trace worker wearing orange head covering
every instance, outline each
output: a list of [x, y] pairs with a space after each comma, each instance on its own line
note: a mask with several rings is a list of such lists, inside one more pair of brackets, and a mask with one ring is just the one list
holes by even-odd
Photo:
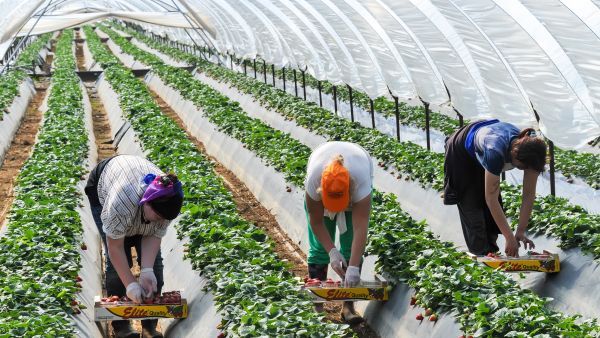
[[[309, 158], [305, 183], [306, 197], [306, 205], [309, 239], [308, 265], [310, 278], [326, 279], [329, 264], [344, 281], [346, 286], [351, 287], [360, 284], [360, 267], [367, 239], [368, 224], [371, 207], [371, 197], [373, 170], [372, 162], [369, 154], [361, 146], [348, 142], [328, 142], [315, 149]], [[342, 318], [351, 323], [362, 321], [361, 317], [356, 314], [352, 302], [345, 302], [342, 311]], [[340, 251], [334, 245], [336, 229], [339, 229]]]

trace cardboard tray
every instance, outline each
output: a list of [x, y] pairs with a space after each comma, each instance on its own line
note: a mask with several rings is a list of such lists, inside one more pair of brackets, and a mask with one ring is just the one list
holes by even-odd
[[389, 289], [387, 281], [383, 277], [376, 275], [376, 281], [361, 281], [360, 286], [349, 288], [333, 286], [327, 286], [324, 281], [320, 286], [302, 286], [303, 289], [312, 297], [314, 302], [339, 301], [355, 301], [359, 300], [374, 301], [387, 301], [389, 298]]
[[187, 300], [182, 298], [180, 304], [138, 304], [128, 303], [106, 304], [101, 304], [101, 296], [96, 296], [94, 300], [94, 321], [126, 320], [156, 319], [165, 318], [176, 318], [178, 319], [187, 318], [188, 312], [188, 307]]
[[496, 257], [478, 256], [468, 253], [471, 258], [492, 268], [508, 272], [532, 271], [537, 272], [556, 273], [560, 271], [560, 260], [558, 254], [552, 253], [545, 250], [540, 254], [533, 254], [530, 252], [524, 256], [516, 257], [510, 257], [502, 256]]

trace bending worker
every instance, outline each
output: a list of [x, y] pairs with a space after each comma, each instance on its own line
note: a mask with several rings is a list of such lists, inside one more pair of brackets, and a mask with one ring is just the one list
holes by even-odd
[[[474, 122], [461, 128], [448, 138], [445, 145], [444, 181], [444, 204], [457, 204], [464, 237], [469, 251], [477, 256], [500, 251], [495, 241], [500, 233], [506, 238], [505, 253], [509, 256], [518, 256], [519, 243], [523, 243], [525, 249], [535, 247], [533, 243], [525, 234], [531, 214], [535, 197], [537, 177], [544, 169], [546, 161], [546, 143], [536, 135], [532, 128], [520, 130], [514, 125], [494, 119]], [[522, 198], [517, 230], [514, 234], [503, 211], [500, 193], [500, 173], [516, 168], [524, 171]]]
[[[106, 280], [105, 287], [108, 295], [121, 297], [127, 295], [133, 302], [140, 303], [146, 298], [152, 298], [154, 293], [160, 293], [163, 282], [163, 265], [160, 251], [161, 239], [165, 234], [170, 221], [177, 217], [182, 207], [183, 195], [181, 184], [175, 175], [171, 174], [166, 175], [155, 165], [141, 157], [126, 155], [120, 155], [103, 160], [91, 172], [85, 190], [91, 205], [93, 217], [103, 240], [106, 255], [105, 274]], [[113, 321], [112, 325], [116, 337], [139, 337], [139, 333], [132, 328], [129, 321]], [[142, 325], [144, 337], [164, 337], [156, 328], [158, 320], [143, 320]], [[132, 262], [131, 247], [136, 249], [138, 265], [142, 268], [138, 281], [131, 272]]]
[[[360, 284], [360, 269], [367, 239], [368, 225], [371, 206], [371, 197], [373, 170], [372, 161], [366, 150], [356, 144], [345, 142], [328, 142], [315, 149], [309, 158], [305, 183], [307, 216], [309, 237], [308, 272], [310, 278], [327, 279], [328, 265], [343, 279], [347, 288]], [[363, 320], [354, 310], [353, 302], [344, 302], [342, 310], [342, 318], [349, 323], [357, 323]], [[340, 229], [341, 252], [334, 245], [336, 227]], [[322, 312], [322, 305], [316, 309]]]

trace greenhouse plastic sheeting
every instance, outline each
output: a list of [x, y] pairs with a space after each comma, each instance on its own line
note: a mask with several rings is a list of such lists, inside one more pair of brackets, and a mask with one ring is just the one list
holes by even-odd
[[30, 102], [35, 94], [34, 84], [30, 78], [27, 78], [20, 84], [18, 92], [10, 106], [4, 111], [0, 111], [0, 138], [0, 165], [3, 161], [6, 153], [10, 147], [12, 141], [24, 117]]
[[[149, 72], [145, 80], [152, 89], [173, 108], [182, 119], [189, 132], [203, 143], [208, 153], [224, 165], [243, 181], [261, 203], [273, 213], [282, 228], [294, 242], [299, 243], [302, 250], [306, 253], [308, 248], [306, 241], [308, 235], [307, 226], [303, 204], [304, 198], [302, 189], [296, 187], [289, 193], [284, 190], [288, 185], [283, 175], [267, 165], [238, 141], [221, 132], [203, 116], [202, 111], [186, 100], [176, 91], [162, 83], [158, 77]], [[410, 297], [415, 291], [405, 286], [398, 286], [392, 294], [391, 300], [385, 303], [369, 302], [357, 302], [357, 310], [363, 313], [373, 329], [382, 337], [404, 337], [408, 334], [413, 335], [418, 332], [419, 336], [440, 337], [447, 337], [449, 332], [455, 332], [458, 336], [460, 331], [452, 316], [440, 316], [435, 326], [423, 325], [419, 326], [413, 319], [419, 309], [408, 306]], [[363, 277], [373, 274], [375, 261], [374, 257], [367, 257], [363, 264]], [[273, 197], [280, 198], [273, 204]]]
[[[511, 1], [495, 0], [298, 0], [250, 0], [241, 2], [230, 0], [182, 0], [169, 2], [132, 0], [108, 0], [100, 3], [70, 0], [64, 1], [42, 0], [23, 2], [0, 0], [0, 9], [7, 14], [0, 26], [0, 44], [4, 49], [18, 31], [27, 32], [29, 27], [39, 30], [59, 29], [88, 20], [109, 16], [139, 23], [146, 28], [173, 39], [189, 41], [191, 35], [196, 43], [213, 45], [221, 52], [247, 58], [261, 57], [271, 64], [301, 68], [321, 80], [327, 79], [337, 84], [348, 84], [374, 98], [390, 93], [401, 98], [420, 97], [436, 105], [448, 102], [467, 118], [495, 117], [524, 127], [538, 124], [544, 135], [563, 148], [580, 148], [600, 133], [600, 64], [594, 52], [600, 47], [600, 10], [598, 1], [536, 0]], [[182, 29], [196, 25], [200, 30]]]
[[[591, 256], [583, 254], [577, 249], [564, 250], [560, 249], [556, 240], [543, 236], [531, 236], [532, 240], [536, 243], [537, 247], [558, 253], [561, 258], [561, 272], [556, 275], [548, 275], [541, 273], [528, 273], [526, 279], [520, 280], [517, 274], [513, 275], [522, 287], [530, 289], [543, 296], [555, 298], [552, 306], [558, 310], [574, 314], [578, 313], [588, 318], [596, 317], [600, 310], [600, 289], [596, 286], [600, 285], [600, 275], [596, 273], [597, 265]], [[430, 189], [423, 189], [418, 183], [395, 178], [390, 172], [393, 168], [385, 170], [377, 166], [374, 169], [374, 186], [384, 192], [395, 194], [399, 199], [403, 209], [417, 220], [427, 220], [431, 230], [443, 240], [452, 242], [460, 249], [466, 251], [464, 239], [460, 230], [460, 221], [456, 207], [443, 205], [439, 193]], [[248, 115], [261, 120], [270, 125], [274, 128], [288, 132], [296, 139], [313, 148], [321, 142], [322, 138], [298, 126], [294, 129], [289, 121], [277, 113], [261, 106], [249, 95], [240, 93], [224, 84], [198, 74], [197, 78], [217, 89], [232, 99], [237, 101]], [[593, 299], [599, 300], [594, 302], [579, 302], [588, 292]], [[503, 236], [499, 236], [498, 245], [503, 249], [504, 245]]]

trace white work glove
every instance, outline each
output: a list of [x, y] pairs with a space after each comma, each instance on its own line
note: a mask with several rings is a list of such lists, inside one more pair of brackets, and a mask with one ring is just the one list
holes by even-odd
[[347, 265], [346, 261], [337, 248], [333, 247], [329, 252], [330, 262], [331, 268], [342, 278], [343, 278], [345, 274], [344, 269]]
[[137, 282], [132, 282], [127, 286], [126, 290], [126, 294], [129, 299], [138, 304], [142, 302], [142, 296], [143, 290], [139, 283]]
[[354, 287], [360, 284], [360, 271], [359, 267], [353, 266], [348, 266], [346, 271], [345, 274], [345, 287]]
[[151, 298], [156, 291], [157, 293], [157, 280], [153, 270], [153, 268], [142, 268], [139, 278], [139, 283], [143, 289], [145, 298]]

